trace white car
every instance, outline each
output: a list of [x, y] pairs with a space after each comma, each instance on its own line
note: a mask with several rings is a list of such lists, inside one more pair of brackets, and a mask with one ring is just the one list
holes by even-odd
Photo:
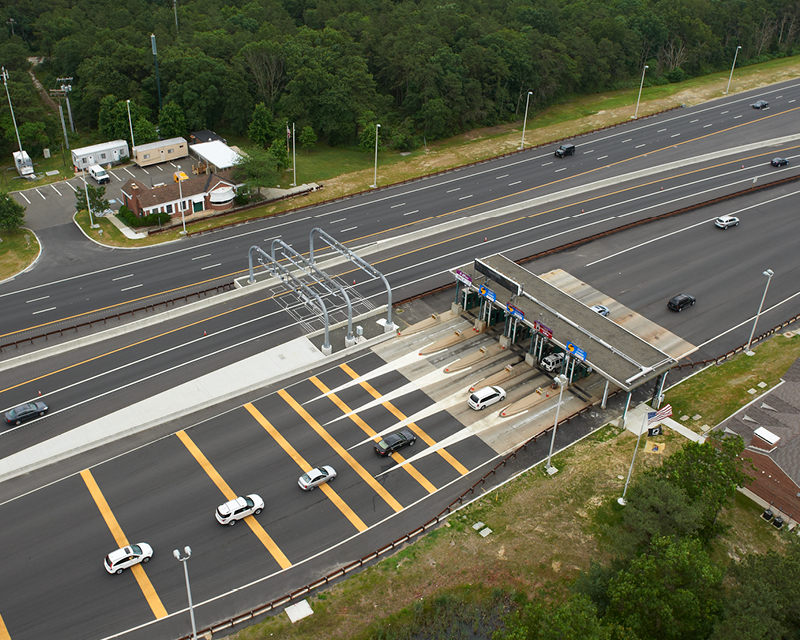
[[502, 388], [495, 386], [488, 386], [480, 389], [471, 394], [468, 401], [468, 405], [475, 410], [481, 410], [486, 407], [501, 401], [505, 399], [506, 393]]
[[607, 306], [600, 304], [595, 304], [590, 307], [591, 310], [595, 312], [604, 317], [606, 317], [610, 314], [610, 310]]
[[738, 226], [739, 222], [738, 217], [729, 215], [725, 215], [718, 217], [715, 221], [715, 226], [722, 229], [726, 229], [731, 226]]
[[261, 497], [256, 494], [251, 494], [245, 497], [239, 497], [223, 504], [218, 507], [215, 513], [216, 519], [220, 524], [233, 526], [239, 520], [247, 517], [251, 515], [259, 515], [263, 509], [265, 504]]
[[309, 491], [320, 485], [331, 481], [336, 478], [337, 472], [330, 466], [325, 465], [314, 469], [304, 474], [299, 478], [298, 483], [301, 489]]
[[142, 542], [115, 550], [107, 555], [104, 560], [104, 566], [107, 572], [111, 574], [121, 574], [127, 568], [140, 563], [147, 563], [153, 555], [153, 550], [151, 546]]

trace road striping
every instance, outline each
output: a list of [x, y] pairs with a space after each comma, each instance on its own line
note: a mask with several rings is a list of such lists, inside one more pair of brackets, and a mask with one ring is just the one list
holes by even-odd
[[563, 168], [556, 169], [555, 172], [560, 172], [566, 170], [567, 167], [561, 167]]
[[711, 124], [704, 125], [703, 128], [707, 128], [713, 126], [713, 123], [709, 123]]
[[112, 282], [118, 281], [119, 280], [126, 279], [130, 277], [132, 277], [136, 274], [131, 273], [126, 275], [115, 278], [112, 279]]
[[12, 640], [6, 626], [1, 615], [0, 617], [0, 640]]
[[35, 192], [41, 196], [43, 200], [46, 200], [46, 197], [40, 192], [38, 188], [34, 190], [37, 191]]
[[[131, 177], [135, 178], [136, 177], [127, 167], [123, 167], [124, 170], [131, 175]], [[147, 173], [146, 171], [145, 169], [145, 173]]]
[[509, 174], [505, 174], [500, 176], [495, 177], [496, 180], [499, 179], [505, 178], [509, 176]]
[[191, 262], [192, 261], [204, 258], [209, 257], [212, 255], [210, 254], [203, 254], [205, 255], [198, 256], [191, 258]]
[[[97, 506], [118, 547], [122, 548], [130, 545], [128, 541], [89, 469], [79, 472]], [[135, 577], [155, 617], [159, 619], [168, 616], [167, 612], [160, 600], [142, 565], [138, 564], [131, 567], [131, 571]]]
[[201, 268], [201, 271], [213, 268], [220, 267], [221, 265], [221, 263], [216, 263], [216, 264], [205, 266]]
[[[584, 155], [589, 154], [594, 152], [594, 150], [593, 149], [583, 152]], [[625, 141], [624, 141], [622, 142], [627, 142]]]
[[521, 181], [517, 181], [515, 182], [509, 183], [508, 187], [509, 186], [514, 186], [521, 183]]
[[609, 155], [604, 155], [599, 157], [598, 156], [597, 160], [601, 160], [607, 158], [608, 156]]
[[414, 210], [403, 214], [405, 216], [411, 215], [420, 211], [418, 210]]
[[[256, 408], [252, 403], [248, 403], [243, 406], [251, 415], [273, 438], [282, 449], [294, 460], [305, 474], [313, 468]], [[365, 524], [334, 490], [330, 487], [327, 482], [320, 487], [325, 494], [350, 522], [355, 526], [358, 531], [364, 531], [368, 528]]]
[[54, 310], [58, 307], [54, 307], [50, 308], [44, 309], [38, 311], [32, 312], [32, 315], [34, 315], [47, 312], [50, 311]]
[[[188, 435], [184, 429], [175, 434], [195, 459], [228, 501], [233, 500], [238, 497]], [[254, 516], [248, 516], [243, 520], [255, 534], [273, 557], [284, 570], [290, 568], [292, 564], [258, 522]]]
[[678, 137], [682, 134], [679, 133], [678, 133], [671, 135], [671, 138]]
[[667, 130], [668, 129], [665, 128], [657, 130], [657, 133], [659, 133], [663, 132]]
[[554, 161], [550, 161], [550, 162], [545, 163], [541, 165], [543, 167], [547, 166], [554, 163], [552, 162]]
[[461, 189], [461, 187], [456, 187], [458, 188], [451, 189], [446, 191], [446, 193], [451, 193], [457, 191]]
[[60, 196], [64, 195], [63, 194], [57, 190], [54, 184], [50, 184], [51, 188]]
[[743, 117], [741, 114], [736, 116], [733, 118], [736, 119]]
[[[359, 416], [351, 410], [347, 404], [343, 401], [315, 376], [308, 379], [323, 393], [346, 415], [357, 425], [362, 429], [366, 435], [376, 441], [379, 439], [376, 432]], [[402, 466], [407, 470], [410, 475], [431, 494], [436, 491], [436, 487], [431, 483], [409, 462]], [[398, 453], [394, 452], [391, 457], [399, 464], [405, 462], [404, 457]]]
[[347, 232], [358, 228], [358, 225], [352, 227], [344, 229], [341, 229], [340, 232], [341, 233]]
[[65, 180], [65, 184], [71, 188], [74, 192], [74, 193], [78, 193], [78, 189], [73, 186], [70, 182], [66, 181]]
[[[457, 471], [462, 475], [466, 475], [469, 471], [449, 453], [443, 449], [438, 449], [437, 452], [443, 458]], [[412, 422], [406, 425], [429, 446], [434, 446], [436, 443], [428, 434], [417, 425]], [[404, 421], [408, 418], [390, 402], [385, 401], [381, 404], [400, 421]], [[382, 399], [382, 394], [375, 390], [369, 382], [363, 380], [358, 384], [377, 400]], [[352, 378], [357, 379], [361, 376], [345, 363], [339, 367]]]
[[340, 219], [329, 221], [329, 224], [335, 224], [346, 220], [347, 219], [346, 217]]
[[277, 393], [295, 412], [309, 424], [313, 430], [325, 440], [327, 444], [355, 470], [363, 480], [373, 488], [396, 513], [402, 511], [403, 507], [390, 493], [363, 468], [361, 464], [332, 437], [298, 402], [283, 389]]
[[128, 291], [134, 289], [139, 288], [143, 286], [143, 283], [139, 283], [141, 284], [134, 285], [130, 287], [124, 288], [119, 291], [123, 292]]
[[401, 203], [390, 206], [390, 209], [397, 208], [405, 205], [406, 203], [404, 202], [402, 203]]
[[26, 301], [26, 303], [30, 303], [39, 301], [47, 299], [51, 296], [48, 295], [46, 296], [41, 297]]
[[621, 142], [624, 143], [631, 141], [632, 139], [629, 138], [629, 139], [622, 140]]
[[470, 194], [470, 195], [459, 197], [459, 201], [460, 200], [468, 199], [473, 197], [473, 194]]
[[16, 192], [29, 204], [31, 204], [30, 200], [20, 191], [21, 192]]
[[699, 121], [699, 119], [693, 119], [695, 120], [691, 120], [690, 123], [694, 123]]
[[636, 146], [634, 147], [637, 148], [637, 149], [643, 147], [647, 145], [644, 143]]
[[720, 113], [720, 115], [723, 115], [729, 113], [729, 110], [725, 110]]

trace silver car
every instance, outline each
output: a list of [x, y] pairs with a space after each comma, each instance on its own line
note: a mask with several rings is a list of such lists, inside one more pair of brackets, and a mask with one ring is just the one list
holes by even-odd
[[301, 489], [309, 491], [320, 485], [331, 481], [336, 478], [337, 472], [330, 466], [325, 465], [311, 470], [299, 477], [298, 484]]
[[715, 226], [722, 229], [726, 229], [732, 226], [738, 226], [739, 222], [738, 217], [730, 215], [725, 215], [718, 217], [715, 221]]

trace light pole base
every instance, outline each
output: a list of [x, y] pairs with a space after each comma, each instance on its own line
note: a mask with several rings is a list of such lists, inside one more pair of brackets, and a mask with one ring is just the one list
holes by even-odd
[[186, 230], [182, 230], [178, 233], [182, 236], [188, 235], [187, 234], [188, 232]]
[[546, 473], [551, 476], [557, 473], [558, 469], [554, 466], [550, 466], [546, 468]]
[[750, 356], [754, 356], [755, 354], [755, 352], [751, 350], [747, 350], [745, 353], [745, 355]]
[[371, 186], [370, 184], [370, 188], [374, 188], [373, 189], [377, 188], [377, 185], [376, 184], [372, 184]]
[[100, 227], [100, 225], [95, 223], [95, 224], [90, 225], [90, 228], [93, 229], [99, 229]]
[[624, 497], [621, 497], [617, 499], [618, 504], [622, 506], [626, 506], [627, 502]]

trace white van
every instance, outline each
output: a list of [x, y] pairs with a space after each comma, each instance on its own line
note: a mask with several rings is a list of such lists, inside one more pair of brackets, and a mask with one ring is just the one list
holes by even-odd
[[99, 165], [93, 165], [88, 168], [90, 174], [95, 180], [98, 184], [102, 184], [110, 182], [110, 177], [104, 168]]
[[554, 353], [547, 356], [540, 361], [540, 367], [544, 370], [551, 373], [560, 370], [564, 359], [564, 352]]

